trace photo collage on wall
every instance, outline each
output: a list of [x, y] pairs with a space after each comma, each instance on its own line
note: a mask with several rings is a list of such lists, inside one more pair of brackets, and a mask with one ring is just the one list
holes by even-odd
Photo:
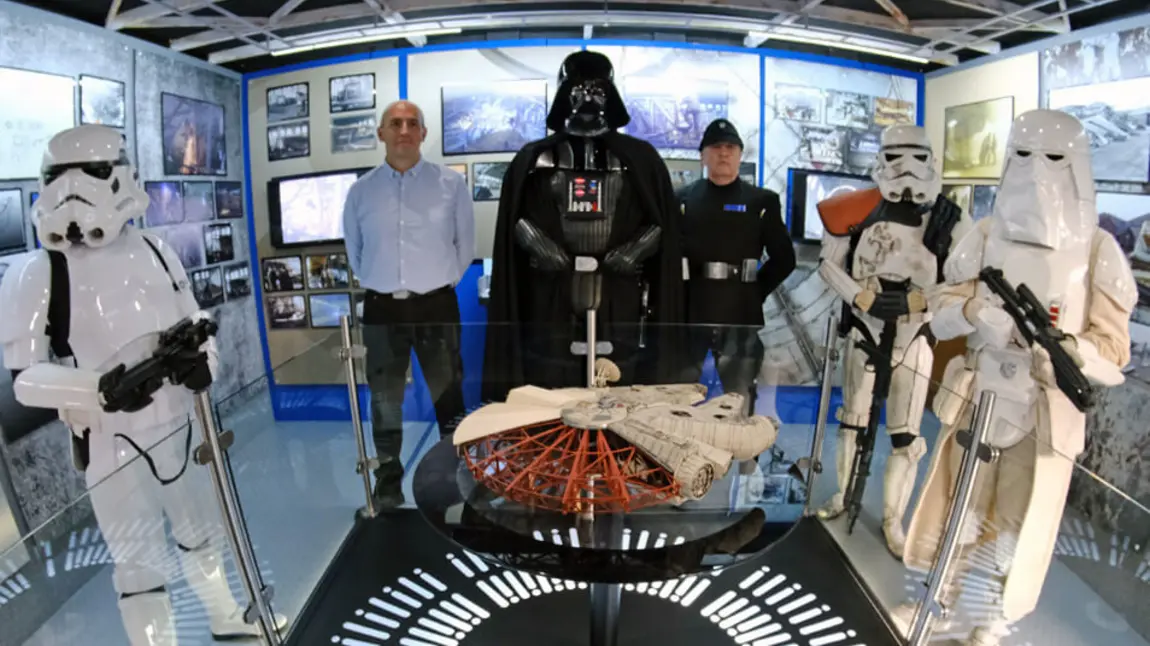
[[847, 166], [854, 172], [865, 172], [872, 164], [877, 154], [882, 129], [890, 125], [915, 122], [915, 105], [908, 101], [849, 92], [780, 83], [776, 85], [775, 110], [779, 117], [792, 124], [801, 134], [798, 161], [807, 163], [811, 168], [827, 170]]
[[367, 73], [329, 78], [329, 111], [331, 115], [331, 153], [336, 154], [375, 150], [378, 143], [376, 105], [376, 81], [374, 73]]
[[310, 92], [309, 83], [300, 83], [270, 88], [266, 91], [267, 101], [267, 156], [269, 162], [310, 156]]
[[339, 327], [342, 315], [351, 316], [352, 324], [357, 326], [362, 319], [364, 294], [352, 273], [345, 252], [271, 257], [263, 259], [261, 266], [261, 278], [266, 301], [268, 327], [273, 330], [292, 329], [322, 329]]

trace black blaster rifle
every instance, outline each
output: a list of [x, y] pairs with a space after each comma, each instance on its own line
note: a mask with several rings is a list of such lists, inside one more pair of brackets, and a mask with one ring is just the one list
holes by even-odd
[[988, 267], [981, 270], [979, 277], [991, 291], [1003, 301], [1003, 310], [1007, 312], [1028, 344], [1037, 344], [1047, 351], [1052, 363], [1057, 386], [1079, 411], [1084, 412], [1096, 404], [1096, 392], [1073, 359], [1059, 343], [1069, 336], [1053, 326], [1045, 307], [1025, 284], [1020, 283], [1016, 289], [1006, 280], [1001, 269]]
[[152, 355], [129, 369], [122, 363], [100, 377], [98, 388], [105, 402], [103, 407], [106, 412], [137, 412], [152, 403], [152, 395], [164, 385], [165, 380], [177, 385], [183, 385], [196, 392], [203, 390], [210, 386], [212, 379], [206, 356], [199, 348], [217, 332], [217, 325], [209, 319], [192, 321], [189, 317], [160, 333], [158, 344]]

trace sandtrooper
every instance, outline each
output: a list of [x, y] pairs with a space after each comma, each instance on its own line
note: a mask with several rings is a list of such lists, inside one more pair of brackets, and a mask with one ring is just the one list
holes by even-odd
[[[928, 137], [921, 127], [897, 124], [883, 131], [878, 161], [872, 176], [878, 188], [838, 195], [819, 203], [818, 208], [828, 234], [823, 239], [818, 274], [844, 300], [844, 331], [850, 329], [844, 363], [843, 405], [836, 414], [840, 424], [836, 449], [837, 493], [817, 514], [826, 520], [840, 515], [851, 502], [844, 500], [850, 486], [860, 433], [878, 422], [870, 419], [878, 368], [890, 369], [886, 405], [886, 426], [893, 448], [885, 469], [882, 529], [890, 553], [901, 559], [905, 540], [903, 520], [915, 482], [918, 464], [928, 449], [919, 429], [925, 408], [933, 359], [933, 342], [928, 331], [927, 295], [942, 282], [942, 267], [955, 241], [971, 226], [968, 216], [941, 193], [941, 179]], [[861, 347], [869, 341], [874, 346], [869, 353]], [[854, 486], [864, 485], [860, 475]]]
[[[1048, 352], [1037, 344], [1028, 345], [999, 299], [979, 276], [984, 268], [997, 268], [1011, 286], [1027, 285], [1055, 328], [1067, 336], [1058, 343], [1094, 387], [1119, 385], [1130, 356], [1129, 319], [1137, 301], [1137, 287], [1118, 241], [1098, 226], [1088, 135], [1079, 120], [1061, 111], [1033, 110], [1016, 117], [1007, 144], [1007, 156], [994, 210], [960, 241], [945, 267], [947, 283], [932, 304], [934, 333], [941, 339], [966, 337], [967, 352], [947, 364], [940, 394], [932, 405], [944, 425], [919, 502], [910, 521], [904, 561], [913, 569], [930, 569], [936, 556], [964, 451], [956, 442], [957, 431], [969, 427], [974, 404], [985, 389], [997, 394], [986, 442], [1002, 451], [995, 462], [983, 465], [971, 499], [970, 515], [962, 529], [954, 576], [944, 584], [942, 606], [953, 608], [968, 576], [982, 577], [984, 567], [973, 573], [972, 557], [981, 544], [992, 553], [993, 572], [978, 588], [994, 591], [987, 603], [981, 602], [967, 646], [997, 646], [1013, 624], [1035, 609], [1054, 550], [1076, 456], [1085, 448], [1085, 416], [1059, 388]], [[891, 612], [896, 625], [906, 634], [915, 608], [906, 604]]]
[[[0, 319], [0, 339], [5, 367], [17, 373], [14, 383], [15, 398], [26, 406], [57, 409], [72, 438], [74, 463], [84, 471], [96, 519], [114, 560], [113, 581], [125, 630], [132, 646], [172, 646], [178, 643], [167, 584], [181, 574], [204, 605], [214, 638], [257, 637], [260, 629], [243, 621], [243, 610], [228, 587], [223, 560], [221, 522], [213, 493], [206, 483], [206, 469], [191, 463], [193, 394], [188, 388], [166, 382], [146, 400], [129, 401], [109, 396], [108, 370], [120, 364], [131, 366], [150, 356], [162, 331], [188, 318], [198, 320], [209, 315], [199, 310], [178, 255], [160, 239], [126, 223], [143, 215], [149, 203], [117, 131], [103, 126], [87, 125], [62, 131], [52, 138], [43, 157], [40, 193], [33, 216], [42, 249], [5, 274], [0, 290], [5, 312]], [[201, 349], [213, 373], [218, 360], [215, 345], [210, 339]], [[165, 517], [170, 524], [178, 558], [171, 558], [164, 528]]]

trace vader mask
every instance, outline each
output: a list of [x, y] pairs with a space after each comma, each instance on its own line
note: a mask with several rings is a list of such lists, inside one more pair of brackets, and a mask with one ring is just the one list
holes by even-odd
[[894, 125], [885, 129], [882, 134], [878, 160], [872, 178], [879, 187], [884, 199], [891, 202], [912, 202], [917, 205], [928, 205], [934, 202], [941, 191], [941, 178], [935, 166], [935, 160], [929, 140], [923, 128], [909, 125]]
[[558, 74], [558, 88], [547, 119], [548, 128], [557, 132], [564, 132], [578, 136], [594, 137], [624, 126], [631, 120], [613, 79], [613, 68], [608, 58], [603, 54], [587, 51], [581, 51], [569, 55], [564, 61]]
[[1089, 243], [1098, 223], [1088, 137], [1082, 124], [1074, 117], [1061, 111], [1040, 109], [1026, 112], [1015, 119], [1007, 143], [1006, 160], [993, 214], [1002, 223], [1007, 239], [1054, 249], [1062, 249]]

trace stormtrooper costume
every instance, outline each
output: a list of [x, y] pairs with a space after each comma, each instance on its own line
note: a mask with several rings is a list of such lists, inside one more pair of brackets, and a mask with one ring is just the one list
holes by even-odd
[[[231, 638], [259, 635], [259, 627], [243, 622], [242, 608], [229, 589], [224, 570], [219, 513], [204, 470], [191, 463], [193, 392], [166, 382], [138, 412], [105, 412], [116, 407], [102, 390], [101, 376], [121, 363], [129, 368], [151, 355], [160, 332], [185, 319], [209, 316], [198, 308], [179, 256], [161, 240], [126, 223], [143, 215], [150, 201], [124, 151], [120, 133], [107, 127], [90, 125], [64, 130], [50, 140], [43, 160], [40, 193], [33, 215], [42, 248], [18, 269], [8, 271], [0, 287], [0, 301], [6, 305], [0, 328], [5, 367], [15, 372], [14, 395], [25, 406], [57, 409], [71, 435], [77, 467], [83, 469], [97, 521], [114, 561], [113, 581], [125, 629], [132, 646], [173, 646], [177, 641], [167, 583], [175, 577], [164, 528], [165, 515], [170, 523], [182, 574], [202, 602], [214, 637]], [[202, 348], [214, 373], [218, 358], [211, 339]]]
[[[1129, 318], [1137, 300], [1136, 284], [1117, 240], [1098, 226], [1089, 141], [1081, 123], [1063, 111], [1035, 110], [1020, 115], [1012, 126], [1001, 184], [991, 217], [981, 220], [957, 246], [945, 268], [947, 286], [935, 295], [933, 332], [941, 339], [967, 336], [967, 352], [947, 364], [942, 387], [933, 407], [944, 425], [920, 501], [909, 524], [905, 563], [917, 569], [930, 569], [937, 555], [964, 450], [956, 443], [956, 431], [969, 427], [974, 406], [984, 389], [997, 393], [986, 442], [1002, 451], [997, 461], [982, 466], [972, 498], [970, 516], [962, 529], [954, 576], [943, 588], [943, 606], [954, 606], [976, 549], [984, 544], [993, 554], [990, 581], [978, 587], [999, 591], [989, 601], [989, 616], [976, 618], [967, 645], [994, 646], [1008, 633], [1008, 626], [1034, 610], [1051, 560], [1075, 460], [1085, 445], [1085, 417], [1058, 388], [1048, 353], [1036, 344], [1028, 348], [998, 299], [977, 276], [983, 267], [999, 268], [1012, 286], [1026, 284], [1048, 310], [1054, 326], [1069, 336], [1062, 344], [1092, 384], [1106, 386], [1119, 385], [1130, 356]], [[910, 605], [894, 609], [893, 620], [905, 633], [914, 611]]]
[[818, 274], [844, 300], [844, 318], [853, 323], [845, 353], [843, 403], [836, 416], [840, 422], [836, 452], [838, 491], [818, 515], [826, 520], [843, 513], [860, 431], [867, 429], [876, 374], [868, 356], [857, 344], [864, 338], [858, 327], [865, 327], [877, 344], [887, 323], [892, 323], [895, 336], [890, 359], [893, 369], [886, 406], [886, 425], [893, 447], [884, 476], [883, 532], [889, 551], [901, 559], [905, 540], [903, 520], [914, 485], [918, 464], [928, 449], [919, 432], [928, 392], [933, 356], [932, 341], [926, 330], [931, 317], [927, 311], [928, 293], [942, 282], [941, 267], [952, 245], [971, 227], [968, 217], [941, 193], [941, 180], [926, 133], [920, 126], [896, 125], [883, 131], [878, 162], [871, 176], [879, 188], [824, 200], [818, 207], [828, 233], [823, 239]]

